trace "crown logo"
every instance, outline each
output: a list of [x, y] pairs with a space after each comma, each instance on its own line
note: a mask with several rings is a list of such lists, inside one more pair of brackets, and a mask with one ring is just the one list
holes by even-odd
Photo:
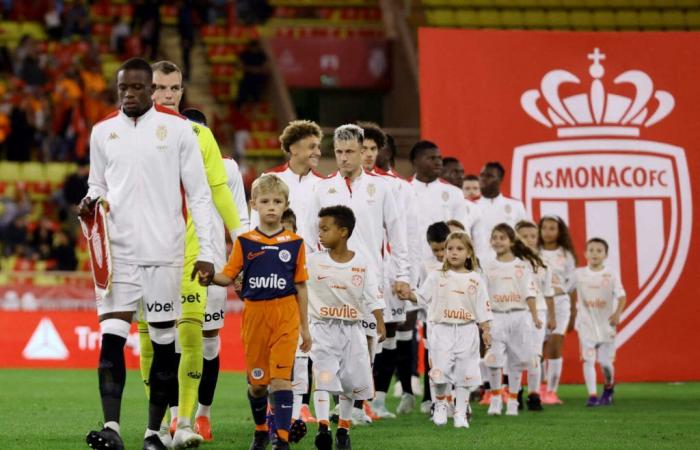
[[[675, 105], [674, 97], [668, 91], [654, 90], [653, 80], [644, 72], [637, 70], [629, 70], [617, 76], [612, 82], [617, 85], [626, 83], [634, 86], [636, 93], [634, 98], [607, 92], [602, 81], [605, 71], [601, 62], [607, 57], [596, 48], [587, 58], [593, 62], [589, 68], [589, 74], [592, 78], [589, 92], [572, 95], [562, 99], [559, 95], [559, 87], [566, 83], [582, 84], [579, 78], [569, 71], [556, 69], [545, 74], [538, 89], [527, 90], [521, 97], [521, 106], [530, 117], [548, 128], [556, 127], [558, 137], [618, 136], [639, 137], [640, 127], [649, 127], [664, 119], [673, 109]], [[538, 102], [542, 96], [546, 102], [546, 112], [541, 111]], [[653, 112], [649, 103], [653, 95], [658, 104]]]

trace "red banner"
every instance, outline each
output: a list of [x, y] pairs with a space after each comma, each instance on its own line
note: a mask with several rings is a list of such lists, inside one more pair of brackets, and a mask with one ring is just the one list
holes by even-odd
[[276, 37], [270, 41], [279, 68], [287, 85], [294, 88], [387, 88], [389, 84], [389, 60], [387, 40], [383, 38], [367, 37], [342, 38], [328, 37], [302, 37], [296, 38]]
[[[62, 312], [43, 311], [39, 312], [1, 312], [0, 317], [0, 346], [3, 350], [0, 360], [0, 368], [48, 367], [55, 368], [96, 368], [100, 346], [100, 331], [96, 313], [89, 311], [66, 311]], [[221, 332], [221, 340], [222, 346], [220, 356], [222, 370], [231, 370], [242, 371], [245, 367], [243, 349], [240, 335], [241, 313], [227, 313], [225, 326]], [[128, 368], [139, 368], [139, 338], [136, 326], [132, 324], [132, 329], [127, 341], [125, 353]]]
[[[700, 259], [700, 244], [690, 238], [700, 232], [691, 215], [699, 207], [699, 185], [690, 182], [700, 174], [700, 126], [700, 89], [697, 81], [700, 77], [700, 36], [696, 33], [599, 33], [447, 30], [421, 29], [419, 35], [420, 87], [423, 137], [437, 142], [443, 153], [461, 158], [467, 173], [477, 173], [485, 162], [499, 160], [508, 170], [502, 192], [522, 200], [534, 220], [545, 214], [558, 214], [569, 223], [582, 266], [585, 239], [595, 236], [604, 237], [611, 245], [607, 264], [620, 271], [628, 300], [616, 341], [618, 378], [623, 381], [700, 380], [700, 363], [688, 358], [688, 350], [700, 346], [700, 335], [695, 329], [700, 306], [695, 300], [698, 292], [691, 261]], [[582, 381], [575, 335], [567, 336], [564, 381]]]

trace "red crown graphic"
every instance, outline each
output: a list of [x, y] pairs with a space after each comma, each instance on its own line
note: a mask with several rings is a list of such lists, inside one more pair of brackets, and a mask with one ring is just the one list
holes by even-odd
[[[639, 70], [629, 70], [617, 76], [612, 82], [616, 84], [628, 83], [634, 86], [636, 91], [634, 98], [607, 92], [601, 79], [606, 72], [601, 63], [607, 57], [597, 47], [587, 58], [593, 61], [588, 71], [592, 79], [589, 92], [576, 94], [561, 99], [558, 88], [565, 83], [582, 84], [577, 76], [567, 70], [555, 69], [545, 74], [538, 89], [527, 90], [521, 97], [521, 106], [530, 117], [549, 128], [556, 127], [558, 137], [616, 136], [639, 137], [640, 127], [649, 127], [664, 119], [673, 109], [675, 105], [674, 97], [668, 91], [654, 90], [653, 80], [646, 73]], [[658, 104], [652, 114], [649, 102], [653, 96]], [[541, 110], [537, 103], [542, 96], [546, 102], [545, 111]]]

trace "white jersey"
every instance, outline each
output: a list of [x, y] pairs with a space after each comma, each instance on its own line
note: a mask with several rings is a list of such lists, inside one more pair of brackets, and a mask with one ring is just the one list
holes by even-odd
[[301, 235], [313, 252], [320, 250], [318, 235], [318, 213], [322, 207], [341, 205], [351, 208], [356, 218], [356, 226], [347, 244], [350, 249], [364, 254], [374, 266], [377, 274], [382, 274], [383, 270], [382, 262], [385, 238], [385, 229], [392, 249], [392, 255], [396, 260], [396, 281], [410, 282], [410, 272], [405, 232], [392, 192], [391, 187], [383, 177], [363, 171], [352, 183], [338, 172], [318, 182], [314, 187], [307, 211], [307, 225]]
[[432, 323], [457, 324], [465, 324], [475, 321], [480, 323], [492, 320], [492, 315], [485, 283], [480, 275], [474, 272], [461, 273], [450, 270], [446, 271], [434, 270], [429, 273], [427, 279], [416, 292], [419, 304], [426, 305], [428, 321]]
[[[312, 169], [305, 175], [299, 175], [292, 171], [288, 163], [269, 169], [264, 173], [272, 173], [278, 176], [286, 183], [289, 188], [289, 207], [296, 215], [297, 234], [303, 236], [307, 226], [306, 223], [308, 219], [308, 209], [314, 186], [325, 177]], [[258, 212], [251, 209], [250, 220], [250, 229], [254, 229], [260, 222]], [[318, 222], [318, 217], [314, 217], [312, 222]]]
[[361, 320], [365, 313], [383, 309], [385, 304], [382, 299], [378, 297], [378, 288], [376, 274], [370, 268], [366, 259], [357, 252], [349, 262], [340, 263], [333, 260], [328, 252], [315, 252], [307, 258], [308, 282], [308, 293], [309, 315], [311, 319], [336, 319], [355, 322]]
[[[109, 203], [108, 226], [114, 262], [146, 266], [183, 266], [185, 241], [185, 214], [188, 208], [193, 218], [200, 247], [198, 260], [213, 262], [214, 252], [212, 244], [211, 194], [197, 140], [190, 124], [184, 117], [156, 104], [138, 118], [129, 117], [121, 111], [114, 112], [93, 127], [90, 142], [90, 168], [88, 198], [104, 197]], [[181, 188], [185, 189], [187, 201], [185, 210]]]
[[468, 214], [462, 191], [458, 188], [441, 179], [437, 179], [429, 183], [420, 182], [414, 175], [410, 180], [416, 194], [416, 199], [418, 207], [418, 226], [417, 235], [410, 238], [415, 239], [421, 239], [422, 257], [425, 261], [433, 258], [432, 253], [426, 239], [427, 228], [435, 222], [442, 222], [450, 220], [457, 220], [463, 224], [466, 230], [471, 230], [472, 221]]
[[481, 211], [479, 205], [471, 200], [465, 199], [465, 203], [468, 215], [471, 221], [471, 228], [468, 229], [476, 250], [477, 256], [481, 262], [490, 258], [492, 250], [490, 246], [490, 238], [485, 227]]
[[548, 267], [546, 268], [538, 267], [537, 272], [534, 273], [534, 277], [537, 290], [536, 307], [539, 310], [543, 310], [547, 309], [545, 297], [554, 297], [554, 290], [552, 284], [552, 270]]
[[484, 272], [488, 285], [488, 290], [492, 307], [494, 312], [506, 312], [514, 310], [524, 310], [528, 308], [526, 301], [529, 298], [537, 298], [537, 288], [530, 263], [522, 260], [516, 257], [513, 261], [507, 262], [503, 262], [496, 259], [491, 260], [485, 265]]
[[479, 208], [483, 230], [481, 248], [485, 249], [483, 254], [484, 260], [494, 259], [496, 255], [490, 246], [490, 240], [491, 234], [495, 226], [501, 223], [506, 223], [514, 228], [517, 223], [522, 220], [529, 220], [523, 204], [521, 201], [503, 196], [504, 195], [500, 194], [496, 197], [492, 198], [480, 197], [475, 203]]
[[606, 267], [598, 271], [594, 271], [587, 267], [575, 269], [575, 284], [577, 292], [577, 304], [576, 329], [581, 339], [596, 342], [608, 342], [614, 340], [616, 329], [609, 324], [609, 318], [617, 309], [619, 299], [626, 295], [622, 284], [618, 276], [610, 269]]
[[560, 247], [555, 250], [540, 249], [540, 255], [544, 263], [552, 272], [552, 285], [554, 289], [559, 288], [566, 294], [570, 293], [574, 288], [574, 279], [575, 263], [572, 253]]
[[[248, 231], [250, 222], [242, 177], [238, 165], [235, 160], [228, 158], [223, 158], [224, 167], [227, 175], [227, 185], [233, 197], [238, 213], [241, 226], [236, 230], [230, 231], [232, 241], [234, 242], [237, 236]], [[216, 210], [213, 219], [214, 237], [213, 243], [215, 248], [215, 268], [217, 272], [221, 272], [227, 261], [225, 231], [225, 224]]]

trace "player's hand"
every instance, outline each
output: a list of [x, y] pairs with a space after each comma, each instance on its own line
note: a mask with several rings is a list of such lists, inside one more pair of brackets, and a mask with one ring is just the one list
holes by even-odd
[[242, 291], [243, 283], [243, 276], [242, 271], [235, 280], [233, 286], [235, 291], [239, 296], [240, 297]]
[[556, 327], [556, 319], [554, 315], [548, 315], [547, 322], [547, 329], [552, 330], [554, 330]]
[[300, 335], [302, 339], [302, 342], [300, 346], [300, 350], [303, 352], [309, 352], [311, 349], [312, 345], [312, 341], [310, 333], [308, 329], [309, 328], [302, 328], [300, 331]]
[[620, 321], [620, 317], [619, 313], [616, 312], [612, 314], [609, 319], [609, 323], [612, 327], [616, 327], [619, 323]]
[[536, 313], [534, 314], [532, 314], [532, 319], [534, 324], [537, 329], [541, 329], [543, 325], [542, 321], [541, 321]]
[[379, 323], [378, 321], [377, 326], [377, 331], [376, 329], [377, 335], [377, 339], [378, 343], [385, 341], [386, 337], [386, 327], [384, 323], [383, 322]]
[[93, 199], [89, 197], [84, 197], [81, 201], [78, 206], [78, 213], [81, 218], [85, 218], [90, 216], [90, 215], [94, 214], [94, 210], [98, 199]]
[[486, 328], [482, 330], [482, 339], [484, 344], [484, 348], [488, 350], [491, 346], [491, 342], [492, 340], [491, 336], [490, 329]]
[[213, 263], [202, 261], [196, 261], [191, 275], [191, 280], [194, 280], [198, 275], [200, 284], [205, 285], [205, 286], [211, 284], [215, 272]]
[[408, 283], [401, 281], [396, 281], [394, 284], [393, 289], [399, 299], [405, 300], [410, 298], [411, 291], [410, 286]]

